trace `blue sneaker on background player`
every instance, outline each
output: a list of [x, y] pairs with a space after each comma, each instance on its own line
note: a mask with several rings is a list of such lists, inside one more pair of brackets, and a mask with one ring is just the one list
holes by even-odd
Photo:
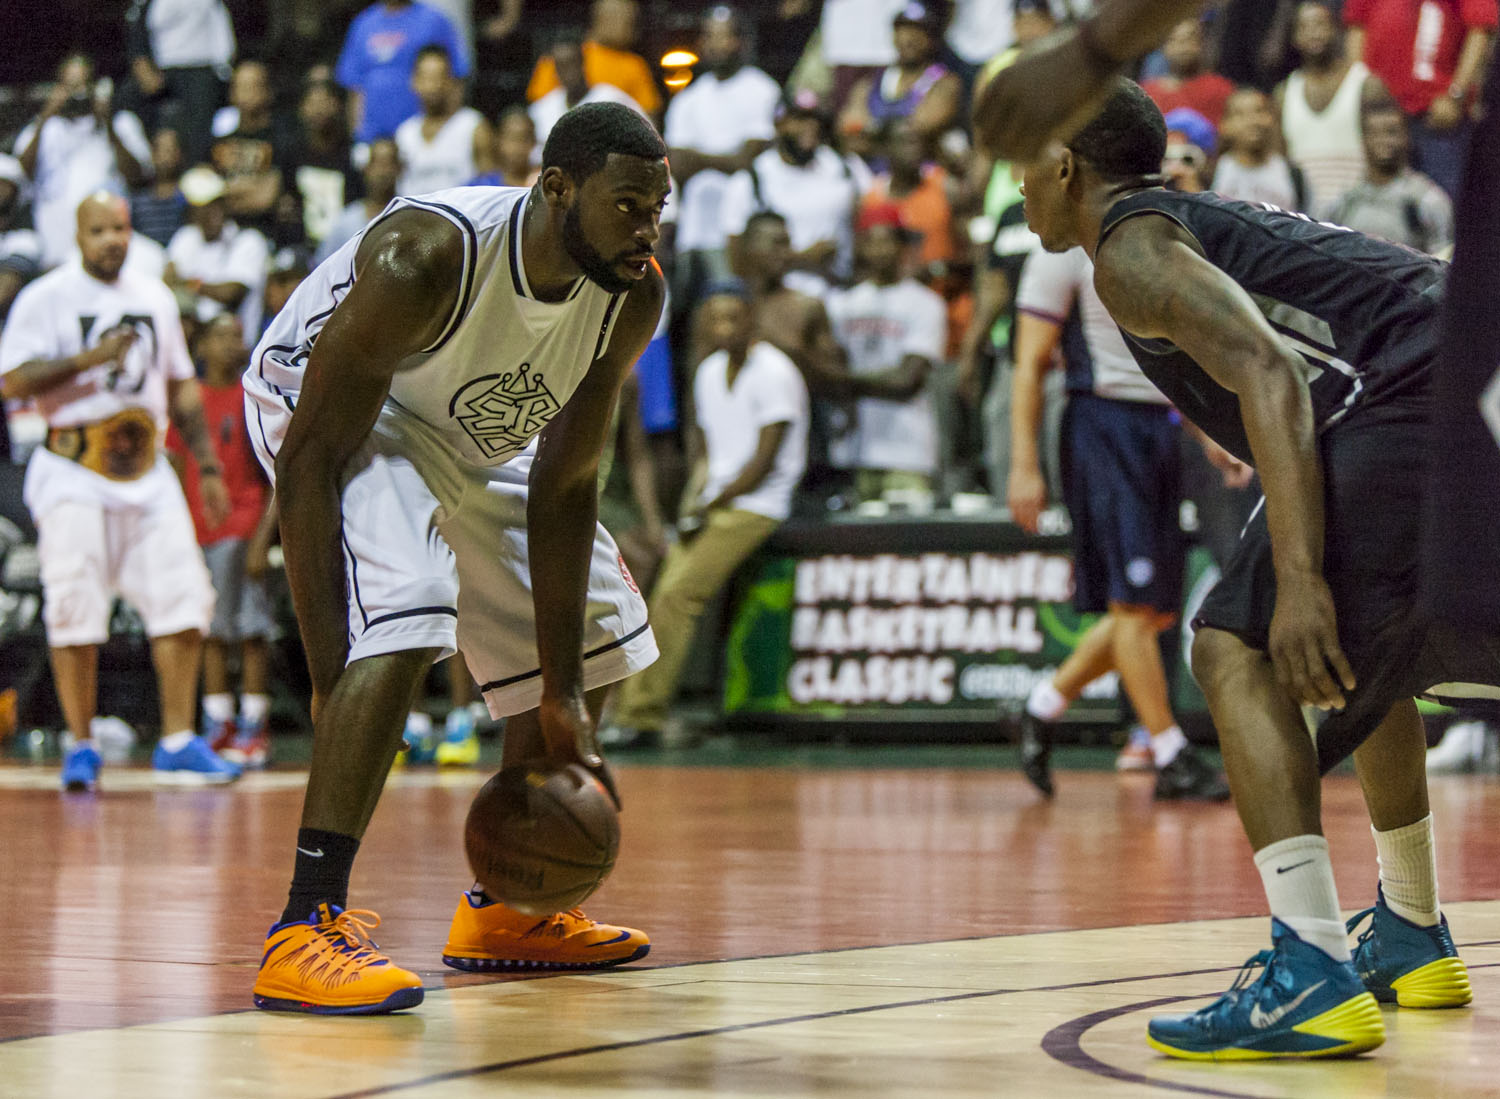
[[1407, 1008], [1441, 1008], [1462, 1006], [1472, 1001], [1472, 991], [1466, 966], [1458, 956], [1445, 917], [1440, 916], [1438, 925], [1425, 927], [1411, 923], [1391, 910], [1380, 890], [1376, 905], [1364, 910], [1346, 922], [1349, 933], [1368, 917], [1371, 924], [1359, 935], [1352, 961], [1366, 988], [1381, 1002], [1392, 1002]]
[[153, 753], [152, 765], [157, 781], [175, 784], [190, 785], [219, 784], [233, 781], [241, 776], [240, 767], [222, 758], [214, 752], [205, 738], [195, 735], [182, 747], [174, 751], [159, 741]]
[[[1258, 953], [1248, 961], [1229, 990], [1213, 1003], [1194, 1013], [1158, 1016], [1148, 1024], [1148, 1044], [1171, 1057], [1215, 1061], [1348, 1056], [1376, 1048], [1386, 1040], [1380, 1009], [1350, 962], [1336, 961], [1323, 951], [1301, 940], [1291, 928], [1272, 918], [1272, 949]], [[1250, 979], [1256, 968], [1262, 969], [1258, 978]]]
[[61, 781], [63, 789], [70, 792], [91, 792], [97, 789], [102, 763], [101, 754], [89, 743], [85, 742], [76, 745], [67, 752], [62, 768]]

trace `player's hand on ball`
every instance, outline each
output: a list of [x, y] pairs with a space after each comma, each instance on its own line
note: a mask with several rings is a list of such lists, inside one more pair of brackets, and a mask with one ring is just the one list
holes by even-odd
[[546, 744], [548, 759], [559, 767], [576, 762], [592, 773], [606, 789], [618, 810], [622, 805], [612, 774], [599, 749], [596, 726], [582, 698], [544, 700], [539, 706], [539, 720], [542, 735]]
[[1295, 573], [1285, 576], [1277, 574], [1277, 598], [1269, 635], [1269, 649], [1278, 680], [1300, 704], [1317, 706], [1324, 709], [1342, 709], [1345, 702], [1344, 692], [1357, 686], [1354, 673], [1338, 641], [1336, 614], [1330, 590], [1322, 576], [1314, 573]]

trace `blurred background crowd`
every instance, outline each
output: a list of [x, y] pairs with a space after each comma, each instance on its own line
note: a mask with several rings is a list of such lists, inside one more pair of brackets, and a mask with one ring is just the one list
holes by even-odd
[[[799, 370], [810, 397], [805, 468], [781, 471], [789, 496], [765, 517], [995, 512], [1060, 500], [1059, 423], [1088, 341], [1072, 336], [1077, 300], [1055, 318], [1064, 333], [1048, 347], [1039, 445], [1016, 448], [1012, 395], [1018, 296], [1035, 243], [1023, 218], [1018, 171], [974, 146], [968, 119], [975, 85], [1060, 24], [1088, 14], [1089, 0], [764, 0], [732, 6], [688, 0], [325, 0], [20, 0], [0, 15], [13, 47], [0, 60], [0, 319], [27, 281], [75, 256], [75, 208], [100, 187], [128, 196], [135, 233], [126, 263], [171, 287], [206, 388], [232, 388], [260, 332], [312, 266], [358, 232], [394, 197], [464, 185], [531, 185], [549, 129], [570, 106], [602, 99], [627, 104], [652, 119], [666, 136], [675, 184], [658, 253], [672, 290], [669, 312], [622, 405], [617, 458], [604, 483], [601, 513], [646, 591], [673, 544], [690, 539], [703, 518], [693, 499], [679, 507], [698, 450], [737, 427], [694, 396], [700, 362], [735, 343], [735, 318], [706, 318], [700, 304], [734, 278], [753, 340], [777, 347]], [[1496, 0], [1221, 0], [1178, 28], [1137, 74], [1168, 119], [1166, 175], [1173, 186], [1294, 209], [1440, 255], [1453, 241], [1452, 199], [1496, 16]], [[1254, 490], [1249, 469], [1184, 438], [1184, 515], [1216, 556], [1232, 543]], [[269, 691], [261, 638], [233, 638], [245, 651], [223, 658], [208, 694], [225, 695], [230, 664], [262, 695]], [[11, 401], [3, 457], [16, 470], [44, 433], [32, 411]], [[254, 576], [273, 563], [274, 522], [253, 506], [243, 530]], [[451, 676], [456, 743], [483, 721], [461, 669]], [[1466, 766], [1494, 753], [1481, 726], [1449, 753]], [[757, 527], [725, 574], [770, 532]], [[1021, 498], [1012, 462], [1025, 464]]]

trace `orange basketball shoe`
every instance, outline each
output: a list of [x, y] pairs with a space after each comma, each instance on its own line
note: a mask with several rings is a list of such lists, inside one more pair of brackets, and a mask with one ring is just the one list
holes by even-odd
[[641, 931], [594, 922], [577, 909], [544, 917], [528, 916], [495, 901], [481, 901], [468, 891], [462, 893], [450, 930], [442, 961], [448, 966], [465, 971], [480, 972], [540, 969], [599, 969], [627, 963], [645, 956], [650, 950], [649, 938]]
[[253, 994], [255, 1006], [267, 1010], [322, 1014], [380, 1014], [420, 1005], [424, 995], [419, 976], [393, 965], [387, 956], [379, 953], [368, 932], [380, 923], [379, 915], [367, 910], [346, 910], [324, 903], [307, 920], [281, 923], [271, 928]]

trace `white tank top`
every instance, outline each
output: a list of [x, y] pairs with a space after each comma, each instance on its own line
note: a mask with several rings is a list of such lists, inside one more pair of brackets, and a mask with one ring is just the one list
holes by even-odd
[[1285, 89], [1282, 122], [1288, 157], [1303, 169], [1314, 206], [1330, 204], [1363, 178], [1364, 170], [1360, 109], [1363, 88], [1370, 71], [1362, 62], [1353, 62], [1329, 104], [1320, 112], [1313, 111], [1307, 102], [1305, 77], [1299, 69], [1289, 77]]
[[[453, 314], [432, 347], [407, 359], [393, 379], [387, 403], [429, 425], [459, 457], [479, 467], [497, 467], [524, 449], [568, 400], [595, 359], [606, 349], [623, 300], [581, 277], [563, 302], [547, 303], [534, 299], [527, 282], [521, 255], [521, 225], [529, 188], [463, 187], [415, 198], [396, 198], [372, 225], [399, 209], [418, 208], [446, 218], [463, 230], [464, 256], [460, 290]], [[294, 407], [311, 347], [325, 322], [354, 284], [354, 257], [367, 228], [318, 266], [298, 288], [266, 330], [245, 373], [245, 388]]]
[[447, 120], [429, 142], [422, 134], [423, 116], [419, 114], [408, 119], [397, 128], [394, 138], [403, 162], [403, 171], [396, 192], [401, 195], [419, 195], [466, 184], [479, 174], [473, 156], [474, 133], [484, 118], [477, 110], [463, 106]]

